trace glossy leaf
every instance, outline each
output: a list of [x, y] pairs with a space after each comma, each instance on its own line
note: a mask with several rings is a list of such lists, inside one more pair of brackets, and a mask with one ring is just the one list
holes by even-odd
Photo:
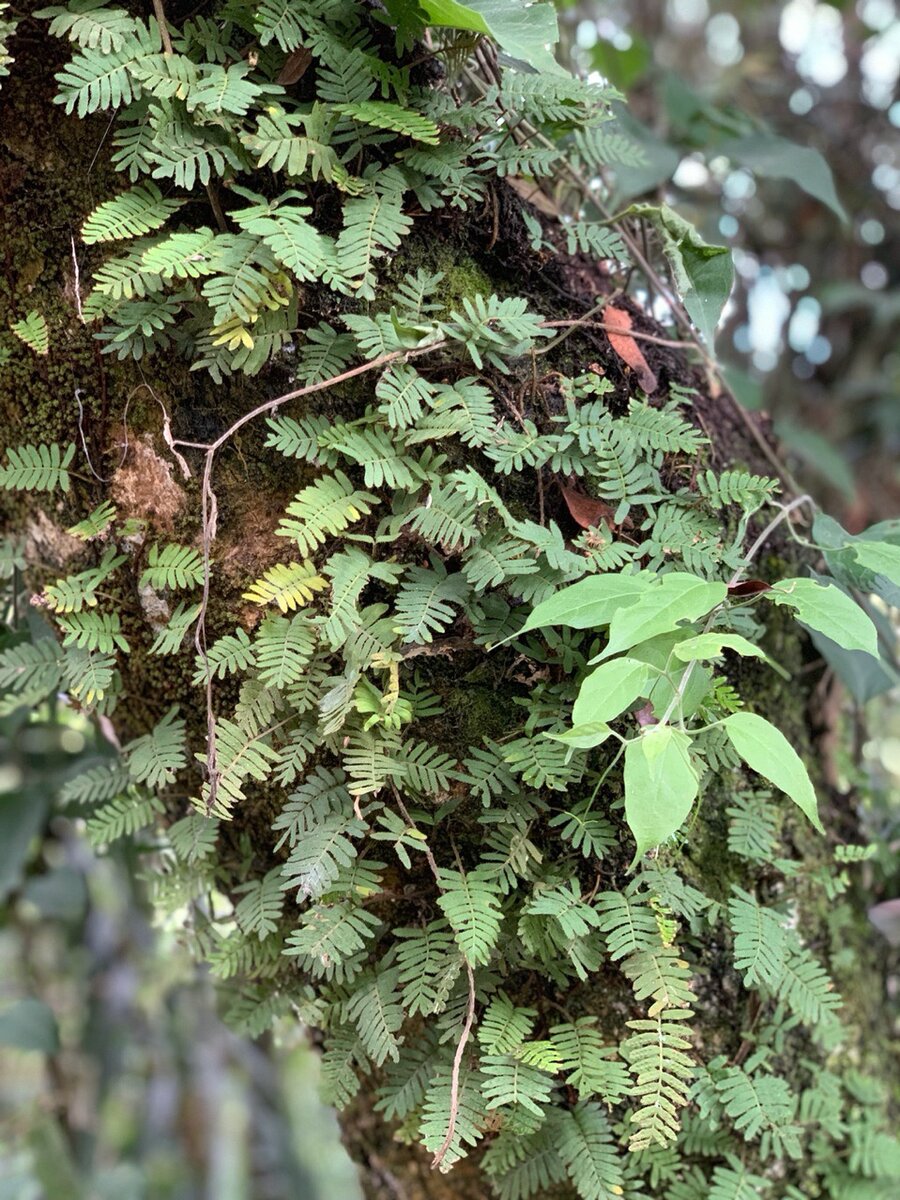
[[704, 580], [687, 573], [673, 572], [660, 578], [626, 609], [617, 611], [610, 622], [609, 642], [598, 661], [634, 646], [657, 635], [677, 628], [682, 621], [693, 621], [703, 616], [725, 599], [727, 591], [725, 583]]
[[593, 628], [609, 623], [619, 610], [633, 605], [650, 587], [653, 577], [647, 574], [633, 575], [606, 574], [591, 576], [557, 592], [534, 608], [524, 626], [522, 632], [545, 626], [560, 625], [578, 629]]
[[652, 727], [626, 746], [624, 772], [625, 800], [625, 817], [638, 846], [631, 867], [647, 852], [673, 835], [687, 818], [698, 792], [698, 776], [690, 757], [690, 737], [685, 733], [666, 724]]
[[625, 657], [603, 663], [587, 676], [582, 684], [573, 709], [572, 720], [576, 728], [591, 722], [606, 722], [616, 717], [640, 697], [646, 695], [649, 681], [656, 673], [646, 664], [631, 658]]
[[626, 211], [642, 217], [654, 224], [662, 239], [663, 248], [679, 294], [689, 315], [709, 345], [713, 344], [717, 326], [734, 281], [734, 271], [730, 248], [706, 243], [693, 225], [665, 204], [658, 206], [637, 204]]
[[765, 594], [768, 600], [779, 605], [786, 605], [794, 609], [800, 622], [822, 633], [847, 650], [861, 650], [878, 657], [877, 632], [872, 622], [859, 605], [836, 586], [821, 584], [811, 579], [799, 579], [782, 580]]
[[543, 72], [562, 73], [562, 69], [552, 55], [551, 50], [559, 38], [555, 9], [551, 3], [523, 3], [519, 0], [470, 0], [466, 5], [454, 0], [420, 0], [419, 6], [427, 16], [429, 24], [477, 32], [491, 36], [506, 53]]
[[739, 711], [726, 718], [723, 726], [736, 751], [753, 770], [790, 796], [819, 831], [824, 832], [818, 813], [816, 794], [803, 761], [782, 732], [760, 715]]

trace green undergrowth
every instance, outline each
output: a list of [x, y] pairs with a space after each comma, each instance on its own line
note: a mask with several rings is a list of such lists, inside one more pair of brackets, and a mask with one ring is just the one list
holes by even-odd
[[[713, 470], [700, 381], [716, 367], [701, 336], [726, 300], [731, 264], [663, 209], [647, 216], [656, 264], [684, 288], [671, 312], [695, 349], [680, 358], [633, 333], [624, 348], [588, 323], [632, 316], [630, 227], [603, 217], [607, 169], [637, 155], [613, 119], [614, 90], [553, 73], [546, 60], [548, 5], [513, 8], [533, 34], [444, 24], [440, 5], [231, 0], [170, 23], [171, 50], [154, 22], [107, 4], [46, 9], [51, 33], [76, 43], [56, 79], [70, 125], [113, 109], [110, 193], [85, 206], [80, 242], [91, 249], [78, 339], [115, 372], [152, 379], [174, 431], [166, 443], [159, 404], [140, 396], [131, 430], [175, 482], [167, 517], [121, 501], [137, 450], [108, 489], [86, 469], [72, 415], [47, 388], [0, 469], [0, 486], [67, 527], [75, 549], [59, 571], [34, 560], [34, 540], [17, 520], [2, 545], [11, 601], [29, 599], [46, 623], [29, 639], [19, 624], [0, 651], [0, 713], [38, 704], [57, 691], [124, 731], [122, 753], [69, 780], [59, 801], [99, 848], [135, 838], [146, 851], [147, 888], [161, 912], [186, 914], [184, 935], [218, 980], [229, 1023], [250, 1038], [297, 1019], [317, 1030], [327, 1097], [341, 1109], [374, 1111], [393, 1160], [425, 1151], [451, 1184], [474, 1164], [500, 1200], [577, 1195], [583, 1200], [890, 1199], [900, 1176], [888, 1034], [866, 1039], [870, 996], [841, 1007], [840, 985], [879, 977], [848, 906], [866, 839], [831, 833], [836, 804], [819, 789], [807, 709], [810, 629], [880, 671], [878, 633], [848, 589], [897, 604], [895, 525], [855, 537], [796, 504], [754, 464]], [[599, 258], [608, 301], [563, 340], [550, 281]], [[60, 361], [67, 349], [49, 307], [46, 356], [36, 307], [3, 388]], [[540, 218], [504, 181], [524, 175], [569, 198], [562, 222]], [[492, 34], [519, 63], [487, 71], [472, 32]], [[429, 20], [433, 67], [416, 64]], [[599, 181], [572, 201], [572, 173]]]

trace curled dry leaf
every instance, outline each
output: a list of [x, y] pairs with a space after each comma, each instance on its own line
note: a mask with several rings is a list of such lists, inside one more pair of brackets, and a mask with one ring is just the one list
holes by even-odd
[[302, 46], [291, 52], [276, 80], [279, 85], [289, 86], [297, 82], [306, 72], [312, 61], [312, 53]]
[[637, 375], [640, 385], [649, 396], [658, 389], [658, 381], [646, 361], [635, 339], [629, 335], [633, 323], [629, 313], [612, 305], [607, 305], [603, 312], [603, 323], [609, 327], [615, 327], [616, 333], [607, 328], [607, 336], [614, 351]]
[[560, 489], [571, 517], [582, 528], [587, 529], [592, 527], [597, 528], [604, 519], [608, 523], [613, 523], [614, 509], [604, 502], [561, 484]]
[[749, 579], [730, 584], [728, 586], [729, 595], [739, 598], [750, 597], [769, 590], [770, 584], [758, 579]]

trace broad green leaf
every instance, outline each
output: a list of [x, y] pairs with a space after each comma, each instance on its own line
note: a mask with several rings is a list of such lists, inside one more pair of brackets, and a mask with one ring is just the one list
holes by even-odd
[[[657, 678], [651, 683], [648, 697], [654, 716], [661, 719], [668, 710], [682, 681], [684, 669], [674, 655], [674, 648], [695, 635], [691, 628], [687, 627], [662, 634], [629, 649], [629, 657], [657, 668]], [[684, 721], [696, 712], [707, 695], [712, 682], [712, 671], [708, 667], [695, 665], [686, 685], [678, 698], [678, 716]]]
[[830, 167], [821, 154], [815, 149], [769, 133], [759, 132], [726, 141], [715, 146], [715, 151], [756, 173], [771, 178], [791, 180], [811, 196], [830, 208], [843, 221], [847, 221], [847, 214], [839, 200]]
[[892, 545], [886, 542], [855, 541], [852, 545], [853, 552], [858, 562], [863, 566], [876, 574], [884, 576], [896, 584], [900, 585], [900, 546]]
[[635, 575], [610, 574], [591, 576], [561, 590], [534, 607], [521, 632], [544, 626], [561, 625], [579, 629], [592, 628], [608, 624], [619, 610], [633, 604], [652, 585], [653, 577], [646, 573]]
[[824, 586], [811, 579], [797, 578], [782, 581], [765, 593], [767, 599], [776, 604], [792, 607], [801, 623], [824, 634], [846, 650], [862, 650], [878, 658], [877, 632], [870, 619], [860, 607], [838, 587], [830, 585]]
[[[877, 659], [863, 651], [845, 649], [822, 633], [810, 629], [809, 633], [813, 643], [857, 702], [863, 704], [900, 683], [900, 675], [882, 658]], [[892, 644], [894, 634], [888, 614], [872, 609], [871, 617], [886, 644]], [[828, 577], [811, 571], [811, 577], [820, 583], [845, 590], [842, 584]]]
[[816, 794], [804, 763], [782, 732], [760, 715], [739, 711], [726, 718], [722, 724], [735, 749], [748, 766], [791, 798], [820, 832], [824, 832], [818, 813]]
[[601, 721], [593, 721], [584, 724], [578, 725], [562, 733], [547, 733], [546, 736], [574, 749], [591, 749], [605, 742], [611, 734], [609, 726]]
[[763, 649], [742, 636], [730, 633], [708, 632], [686, 639], [675, 646], [673, 652], [677, 658], [686, 663], [697, 660], [706, 660], [721, 657], [723, 649], [729, 649], [743, 656], [750, 656], [762, 659], [777, 667]]
[[638, 846], [631, 867], [648, 851], [674, 834], [688, 816], [698, 792], [698, 776], [690, 757], [690, 737], [682, 731], [667, 725], [659, 725], [648, 729], [626, 746], [624, 767], [625, 809], [626, 820]]
[[882, 659], [876, 659], [866, 652], [855, 650], [846, 650], [825, 635], [811, 629], [809, 633], [813, 644], [857, 703], [864, 704], [900, 684], [900, 676]]
[[[812, 531], [814, 541], [825, 549], [825, 557], [830, 572], [840, 584], [879, 595], [888, 604], [900, 608], [900, 573], [894, 570], [894, 577], [884, 570], [865, 565], [856, 552], [857, 547], [872, 545], [887, 547], [889, 552], [900, 552], [900, 522], [895, 520], [882, 522], [870, 527], [857, 537], [849, 533], [834, 519], [820, 513], [815, 518]], [[869, 560], [883, 568], [890, 564], [881, 552]]]
[[58, 1031], [54, 1014], [47, 1004], [35, 998], [27, 998], [14, 1003], [0, 1014], [0, 1044], [22, 1050], [53, 1054], [59, 1049]]
[[705, 580], [684, 572], [673, 572], [658, 578], [632, 605], [616, 612], [611, 621], [608, 645], [595, 661], [602, 660], [663, 633], [676, 629], [681, 621], [693, 621], [703, 616], [726, 598], [727, 590], [725, 583]]
[[630, 207], [625, 215], [637, 215], [650, 221], [657, 229], [662, 239], [664, 251], [680, 296], [689, 315], [709, 345], [713, 345], [716, 328], [733, 286], [734, 272], [730, 248], [706, 243], [693, 225], [667, 205], [638, 204]]
[[587, 676], [583, 682], [573, 708], [573, 724], [576, 728], [591, 722], [605, 722], [613, 719], [630, 706], [636, 699], [647, 694], [649, 680], [657, 674], [646, 664], [631, 658], [625, 657], [603, 663]]
[[552, 3], [525, 3], [521, 0], [470, 0], [466, 5], [454, 0], [419, 0], [419, 6], [425, 14], [429, 24], [483, 33], [493, 38], [506, 53], [540, 71], [558, 74], [565, 72], [552, 55], [552, 50], [559, 38], [556, 13]]

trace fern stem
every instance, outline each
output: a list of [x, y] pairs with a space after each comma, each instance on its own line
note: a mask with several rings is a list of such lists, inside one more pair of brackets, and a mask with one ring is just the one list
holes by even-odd
[[163, 0], [153, 0], [153, 8], [155, 13], [159, 28], [164, 50], [167, 55], [172, 55], [174, 51], [165, 15], [163, 4]]
[[459, 1103], [459, 1082], [462, 1061], [466, 1046], [469, 1039], [474, 1018], [476, 996], [474, 974], [471, 964], [466, 962], [469, 992], [465, 1023], [455, 1052], [451, 1074], [449, 1116], [447, 1133], [443, 1142], [433, 1157], [431, 1167], [435, 1170], [443, 1160], [452, 1142], [455, 1133]]

